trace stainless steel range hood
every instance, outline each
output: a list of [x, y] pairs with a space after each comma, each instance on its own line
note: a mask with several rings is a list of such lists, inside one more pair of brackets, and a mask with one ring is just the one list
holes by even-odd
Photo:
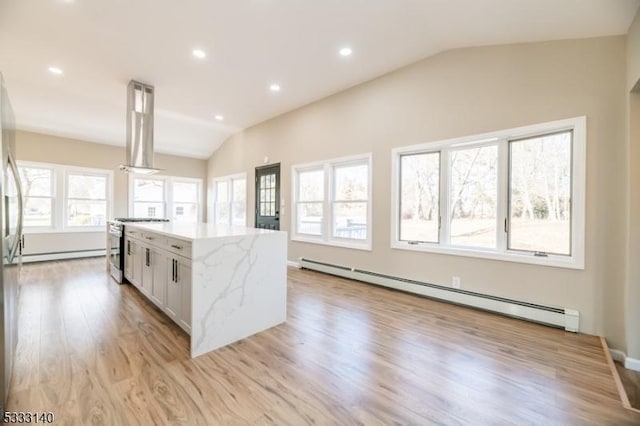
[[153, 154], [154, 108], [154, 87], [132, 80], [127, 87], [127, 119], [126, 164], [120, 165], [120, 169], [128, 173], [152, 174], [161, 170], [153, 168]]

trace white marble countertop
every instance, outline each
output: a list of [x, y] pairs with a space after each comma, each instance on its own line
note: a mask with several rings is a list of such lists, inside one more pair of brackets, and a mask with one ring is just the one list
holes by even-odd
[[125, 228], [154, 232], [168, 236], [192, 241], [197, 240], [201, 240], [230, 237], [247, 236], [264, 234], [282, 231], [276, 231], [239, 226], [217, 225], [205, 223], [192, 224], [165, 222], [158, 222], [156, 223], [127, 223]]

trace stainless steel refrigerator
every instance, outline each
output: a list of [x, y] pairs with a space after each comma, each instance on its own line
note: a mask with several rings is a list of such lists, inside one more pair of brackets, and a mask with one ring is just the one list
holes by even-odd
[[0, 74], [0, 114], [1, 118], [0, 147], [2, 159], [2, 173], [0, 173], [0, 227], [2, 238], [0, 238], [0, 252], [3, 258], [0, 274], [0, 320], [2, 324], [0, 328], [0, 357], [1, 381], [0, 400], [2, 404], [0, 414], [4, 414], [12, 373], [17, 341], [17, 317], [18, 275], [21, 264], [21, 256], [20, 243], [22, 235], [23, 215], [23, 201], [18, 170], [15, 159], [15, 121], [12, 109], [1, 73]]

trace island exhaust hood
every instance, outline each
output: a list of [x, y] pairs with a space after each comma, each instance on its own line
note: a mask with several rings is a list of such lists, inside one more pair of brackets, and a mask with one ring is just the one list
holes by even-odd
[[152, 174], [161, 170], [153, 168], [153, 154], [154, 108], [154, 87], [132, 80], [127, 85], [127, 119], [126, 164], [120, 166], [120, 170], [129, 173]]

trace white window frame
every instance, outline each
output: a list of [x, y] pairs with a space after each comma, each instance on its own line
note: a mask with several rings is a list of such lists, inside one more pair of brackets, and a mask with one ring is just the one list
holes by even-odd
[[[291, 220], [290, 224], [291, 240], [309, 243], [341, 247], [368, 251], [372, 250], [372, 209], [373, 203], [372, 178], [373, 172], [372, 153], [357, 155], [310, 163], [295, 165], [291, 168], [292, 184]], [[362, 240], [346, 238], [333, 237], [333, 207], [335, 203], [335, 167], [366, 164], [368, 169], [367, 219], [367, 238]], [[324, 188], [323, 209], [323, 217], [321, 225], [321, 232], [319, 236], [298, 233], [297, 226], [297, 214], [299, 182], [298, 173], [324, 169]]]
[[55, 231], [57, 222], [56, 220], [57, 200], [59, 197], [56, 190], [57, 186], [57, 175], [55, 166], [48, 164], [24, 161], [18, 161], [17, 164], [19, 169], [24, 168], [33, 168], [49, 170], [51, 174], [51, 185], [50, 190], [51, 196], [23, 196], [23, 203], [26, 203], [26, 198], [42, 199], [51, 199], [51, 215], [50, 226], [23, 226], [23, 233], [42, 233]]
[[[154, 175], [141, 175], [129, 174], [128, 185], [129, 185], [128, 196], [128, 202], [129, 214], [132, 218], [134, 214], [134, 188], [135, 179], [162, 180], [164, 183], [163, 200], [164, 210], [164, 218], [173, 221], [173, 209], [174, 205], [173, 188], [173, 183], [193, 183], [197, 184], [197, 218], [196, 223], [201, 223], [203, 215], [203, 180], [198, 178], [193, 178], [152, 174]], [[158, 203], [158, 201], [140, 200], [136, 201], [141, 202]], [[177, 202], [181, 204], [185, 203]]]
[[[168, 194], [167, 201], [165, 206], [167, 213], [171, 213], [168, 218], [172, 221], [174, 220], [173, 216], [174, 208], [173, 185], [176, 183], [188, 183], [197, 185], [197, 195], [196, 210], [197, 214], [196, 223], [202, 222], [203, 214], [203, 180], [197, 178], [175, 177], [167, 177], [167, 181], [168, 185], [165, 185], [165, 190]], [[180, 204], [194, 204], [187, 202], [174, 202]]]
[[53, 170], [53, 178], [52, 227], [25, 227], [23, 232], [27, 234], [52, 233], [103, 232], [105, 228], [102, 226], [66, 226], [67, 214], [67, 177], [69, 173], [105, 176], [107, 177], [106, 221], [113, 216], [113, 197], [114, 177], [113, 170], [81, 167], [49, 163], [26, 161], [19, 160], [17, 163], [18, 167], [27, 167], [49, 169]]
[[[324, 212], [329, 208], [326, 204], [331, 204], [326, 201], [327, 193], [327, 186], [329, 178], [327, 176], [327, 165], [324, 163], [318, 163], [307, 166], [303, 165], [296, 168], [292, 175], [295, 180], [292, 208], [294, 214], [292, 214], [292, 234], [300, 241], [304, 241], [309, 239], [314, 240], [322, 240], [322, 236], [326, 234], [328, 230], [328, 226], [324, 218], [326, 215]], [[320, 224], [320, 235], [316, 235], [307, 233], [300, 233], [298, 230], [298, 225], [297, 214], [299, 204], [322, 204], [323, 210], [323, 220]], [[298, 198], [299, 184], [299, 174], [307, 172], [315, 172], [318, 171], [323, 171], [323, 193], [321, 199], [300, 201]]]
[[[586, 206], [585, 202], [586, 182], [586, 117], [583, 116], [459, 138], [392, 149], [392, 159], [391, 248], [396, 249], [463, 256], [573, 269], [584, 269], [585, 237], [585, 218]], [[448, 219], [450, 210], [449, 188], [450, 184], [449, 168], [450, 168], [449, 152], [455, 149], [481, 147], [495, 144], [498, 148], [498, 155], [497, 230], [497, 242], [496, 249], [454, 246], [449, 243], [449, 220], [442, 220], [440, 231], [440, 243], [401, 241], [399, 233], [400, 225], [400, 159], [402, 155], [437, 151], [441, 151], [440, 182], [440, 216]], [[508, 217], [509, 187], [509, 163], [508, 152], [510, 140], [564, 131], [573, 130], [572, 148], [571, 227], [571, 256], [549, 254], [545, 257], [518, 250], [508, 250], [507, 245], [507, 232], [503, 224]]]
[[[69, 175], [73, 174], [78, 175], [103, 177], [106, 178], [105, 207], [105, 222], [112, 217], [111, 208], [113, 197], [113, 171], [109, 170], [101, 170], [90, 168], [66, 167], [64, 170], [63, 207], [62, 212], [63, 227], [65, 231], [90, 230], [102, 231], [105, 227], [101, 226], [68, 226], [68, 204], [69, 198], [68, 193]], [[83, 201], [104, 201], [101, 199], [87, 199]], [[82, 199], [72, 198], [75, 200], [84, 200]]]
[[[167, 217], [169, 212], [168, 193], [169, 191], [168, 186], [169, 184], [167, 176], [151, 175], [141, 175], [129, 174], [128, 184], [129, 186], [128, 196], [129, 205], [128, 207], [129, 217], [134, 217], [135, 205], [136, 202], [143, 203], [161, 203], [163, 206], [164, 214], [163, 218]], [[163, 197], [161, 202], [154, 200], [135, 200], [135, 179], [152, 180], [159, 180], [163, 182]]]
[[[209, 222], [213, 224], [226, 225], [232, 226], [233, 221], [233, 208], [234, 198], [233, 183], [237, 180], [245, 180], [245, 214], [243, 226], [247, 226], [248, 200], [248, 189], [247, 172], [242, 172], [229, 175], [217, 177], [211, 179], [211, 200], [209, 212]], [[228, 188], [228, 199], [226, 203], [228, 205], [229, 219], [227, 223], [218, 223], [216, 219], [218, 206], [220, 204], [217, 200], [217, 184], [221, 182], [227, 182]]]

